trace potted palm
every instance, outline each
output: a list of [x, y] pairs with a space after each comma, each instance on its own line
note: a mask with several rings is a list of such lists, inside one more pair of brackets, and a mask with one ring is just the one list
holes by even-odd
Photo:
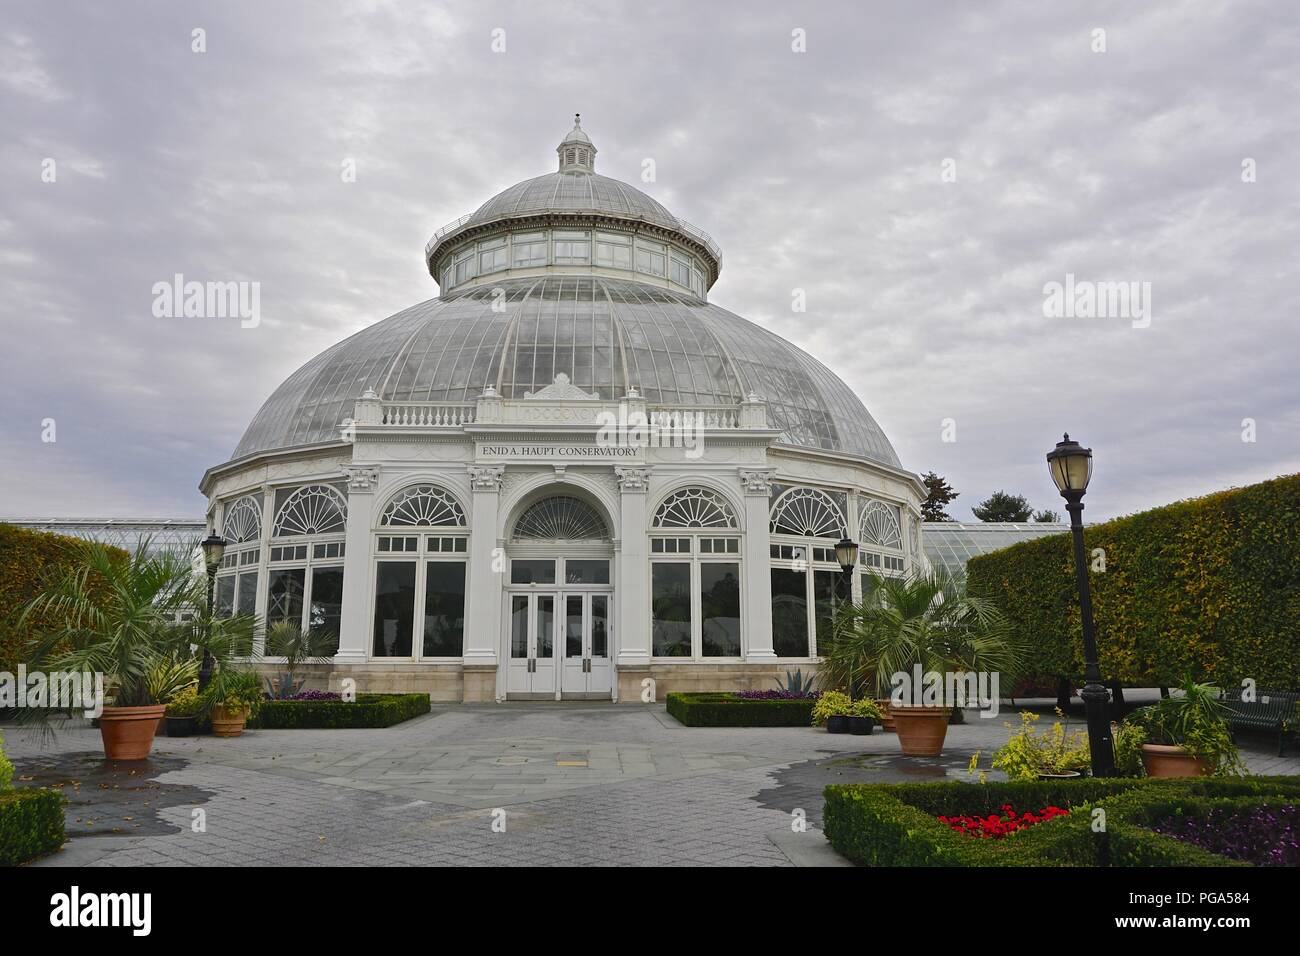
[[[152, 551], [147, 538], [129, 555], [118, 555], [99, 543], [87, 542], [76, 568], [26, 605], [17, 621], [20, 628], [35, 620], [59, 621], [36, 634], [28, 646], [28, 670], [101, 673], [112, 694], [112, 704], [104, 707], [98, 724], [107, 758], [117, 760], [145, 760], [166, 710], [164, 696], [174, 684], [176, 662], [193, 657], [193, 645], [210, 646], [217, 655], [228, 656], [233, 648], [247, 644], [252, 618], [208, 619], [204, 614], [202, 631], [197, 620], [183, 626], [174, 623], [183, 611], [191, 613], [206, 607], [206, 581], [195, 575], [188, 556], [168, 551]], [[42, 722], [49, 716], [46, 710], [27, 708], [20, 713], [20, 719]]]
[[[861, 603], [841, 606], [827, 643], [826, 664], [833, 680], [870, 689], [877, 698], [896, 684], [895, 675], [922, 673], [1011, 672], [1018, 656], [1006, 618], [988, 601], [966, 594], [948, 575], [938, 571], [904, 578], [870, 576]], [[891, 700], [889, 714], [894, 722], [904, 756], [936, 756], [941, 753], [954, 701], [932, 705], [912, 700]]]
[[296, 622], [281, 619], [267, 629], [265, 645], [266, 656], [284, 657], [284, 670], [267, 678], [268, 697], [281, 700], [291, 698], [302, 690], [306, 678], [298, 677], [296, 671], [302, 664], [327, 663], [337, 651], [338, 639], [336, 635], [315, 629], [302, 630]]
[[825, 726], [828, 733], [849, 733], [848, 717], [853, 713], [853, 704], [851, 698], [842, 691], [824, 691], [817, 699], [811, 712], [814, 726]]
[[1243, 771], [1240, 757], [1229, 731], [1228, 712], [1214, 687], [1189, 681], [1180, 688], [1181, 692], [1134, 711], [1124, 722], [1126, 727], [1136, 727], [1142, 736], [1141, 761], [1148, 777], [1183, 777], [1231, 774]]
[[249, 719], [257, 715], [264, 697], [260, 678], [256, 672], [227, 665], [217, 672], [203, 695], [205, 705], [210, 715], [213, 735], [220, 737], [237, 737], [241, 735]]

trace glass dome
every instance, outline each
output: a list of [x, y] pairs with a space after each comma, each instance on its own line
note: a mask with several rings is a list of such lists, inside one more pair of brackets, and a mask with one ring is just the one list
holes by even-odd
[[[692, 295], [635, 281], [592, 276], [547, 275], [509, 279], [423, 302], [367, 328], [322, 353], [294, 373], [271, 395], [251, 423], [231, 458], [338, 440], [340, 423], [353, 416], [354, 401], [369, 387], [386, 401], [473, 403], [489, 385], [506, 399], [520, 399], [553, 383], [557, 374], [566, 373], [574, 386], [609, 400], [624, 397], [635, 386], [650, 405], [738, 405], [750, 392], [767, 402], [769, 422], [787, 444], [844, 453], [899, 468], [899, 461], [886, 436], [851, 389], [818, 361], [775, 334]], [[498, 288], [504, 292], [505, 311], [493, 311]]]

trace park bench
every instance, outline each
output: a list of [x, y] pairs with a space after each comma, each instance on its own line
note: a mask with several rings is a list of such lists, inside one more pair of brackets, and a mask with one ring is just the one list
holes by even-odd
[[1297, 714], [1297, 702], [1300, 698], [1299, 693], [1282, 691], [1257, 690], [1253, 701], [1242, 701], [1239, 693], [1225, 693], [1219, 698], [1229, 712], [1229, 724], [1233, 730], [1250, 729], [1276, 731], [1278, 735], [1278, 756], [1283, 756], [1285, 737], [1288, 733], [1294, 734], [1300, 719]]

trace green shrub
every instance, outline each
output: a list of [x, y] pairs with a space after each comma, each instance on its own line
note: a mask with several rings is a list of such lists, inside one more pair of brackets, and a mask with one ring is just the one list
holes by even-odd
[[0, 792], [6, 791], [11, 788], [14, 769], [13, 765], [7, 758], [4, 751], [4, 737], [0, 733]]
[[56, 850], [65, 842], [64, 817], [64, 797], [55, 790], [29, 788], [0, 792], [0, 866], [14, 866]]
[[744, 699], [733, 694], [719, 693], [670, 693], [667, 697], [667, 712], [685, 726], [710, 727], [770, 727], [807, 726], [811, 723], [814, 699]]
[[[838, 852], [861, 866], [1228, 866], [1240, 864], [1149, 830], [1149, 826], [1187, 807], [1198, 814], [1230, 800], [1252, 805], [1275, 797], [1300, 797], [1300, 777], [1258, 777], [1235, 779], [1190, 778], [1185, 780], [1091, 779], [974, 784], [960, 782], [929, 784], [869, 785], [833, 785], [825, 788], [824, 834]], [[1072, 814], [1021, 830], [1000, 840], [979, 839], [951, 830], [938, 816], [997, 814], [1008, 802], [1020, 813], [1053, 805], [1070, 809]], [[1105, 828], [1094, 833], [1092, 808], [1105, 810]]]
[[355, 702], [306, 700], [300, 701], [276, 700], [263, 701], [255, 722], [250, 721], [249, 726], [265, 729], [351, 729], [388, 727], [430, 712], [430, 699], [428, 694], [358, 694]]
[[[1088, 550], [1104, 548], [1106, 570], [1089, 574], [1103, 673], [1107, 679], [1135, 686], [1177, 685], [1189, 676], [1223, 686], [1238, 686], [1241, 678], [1252, 677], [1261, 687], [1300, 688], [1300, 475], [1292, 475], [1089, 526], [1084, 534]], [[1082, 676], [1080, 625], [1070, 534], [1048, 536], [970, 559], [967, 566], [969, 591], [994, 601], [1007, 617], [1026, 653], [1018, 673], [1039, 678]]]

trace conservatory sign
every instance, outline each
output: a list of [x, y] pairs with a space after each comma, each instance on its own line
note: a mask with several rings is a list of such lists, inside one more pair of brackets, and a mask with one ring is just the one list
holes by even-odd
[[514, 461], [531, 460], [600, 461], [637, 459], [642, 451], [641, 447], [629, 445], [579, 444], [552, 443], [482, 443], [478, 448], [479, 458], [502, 459]]

